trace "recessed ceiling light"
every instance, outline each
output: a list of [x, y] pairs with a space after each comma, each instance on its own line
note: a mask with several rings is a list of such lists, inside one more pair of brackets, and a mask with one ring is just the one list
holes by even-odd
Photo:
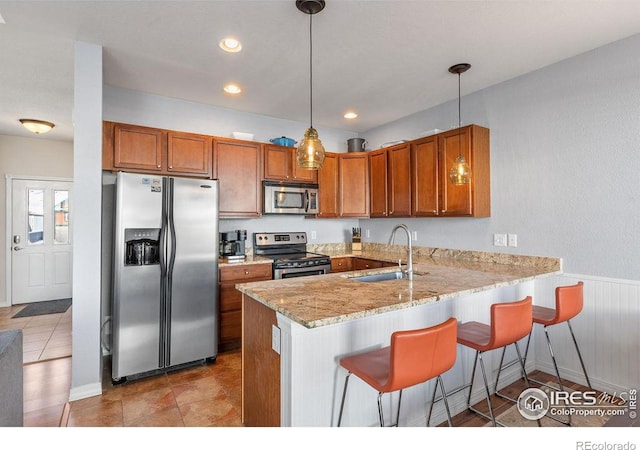
[[358, 114], [354, 112], [348, 112], [344, 114], [344, 118], [349, 119], [354, 119], [358, 117]]
[[233, 53], [238, 52], [242, 49], [242, 46], [240, 42], [234, 38], [228, 37], [221, 40], [219, 45], [224, 51]]
[[243, 91], [242, 90], [238, 85], [234, 84], [228, 84], [224, 86], [224, 91], [230, 94], [238, 94]]

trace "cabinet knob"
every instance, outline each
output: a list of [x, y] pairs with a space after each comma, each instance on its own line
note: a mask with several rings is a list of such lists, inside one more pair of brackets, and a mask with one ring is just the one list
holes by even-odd
[[245, 275], [249, 275], [250, 273], [247, 269], [245, 272]]
[[169, 169], [173, 169], [173, 166], [169, 166]]
[[157, 165], [157, 168], [161, 168], [161, 165]]
[[389, 215], [393, 215], [394, 212], [392, 210], [389, 214]]

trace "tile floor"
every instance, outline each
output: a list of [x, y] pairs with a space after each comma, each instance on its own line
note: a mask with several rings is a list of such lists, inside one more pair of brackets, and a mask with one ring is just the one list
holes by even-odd
[[11, 317], [28, 305], [15, 305], [10, 307], [0, 308], [0, 330], [11, 329], [23, 329], [23, 360], [24, 364], [40, 361], [71, 356], [72, 342], [71, 338], [72, 308], [61, 314], [50, 314], [15, 319]]

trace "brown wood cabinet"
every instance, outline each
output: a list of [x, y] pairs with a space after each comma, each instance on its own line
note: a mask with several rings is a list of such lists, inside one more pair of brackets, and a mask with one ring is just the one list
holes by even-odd
[[358, 258], [354, 258], [353, 265], [353, 270], [361, 270], [374, 269], [378, 268], [395, 266], [397, 264], [391, 262], [357, 257]]
[[423, 217], [437, 216], [439, 209], [439, 195], [438, 148], [438, 137], [434, 135], [414, 141], [411, 145], [411, 156], [412, 208], [412, 216]]
[[339, 217], [339, 155], [334, 153], [326, 153], [324, 162], [322, 168], [318, 170], [319, 210], [317, 217], [322, 218], [334, 218]]
[[207, 178], [211, 178], [212, 172], [211, 158], [212, 152], [212, 137], [198, 134], [178, 132], [134, 125], [109, 122], [104, 122], [103, 129], [103, 169], [112, 170], [134, 171], [145, 173], [156, 173], [162, 175], [180, 175]]
[[331, 258], [331, 272], [342, 272], [354, 270], [353, 267], [353, 259], [355, 258], [349, 257], [341, 257], [337, 258]]
[[364, 152], [339, 153], [339, 205], [341, 217], [369, 217], [369, 171], [368, 154]]
[[242, 293], [235, 288], [236, 284], [255, 281], [262, 281], [272, 279], [272, 268], [271, 264], [245, 264], [236, 266], [224, 266], [219, 268], [219, 346], [218, 350], [222, 352], [240, 347], [242, 335]]
[[169, 131], [167, 134], [167, 172], [171, 174], [178, 174], [199, 175], [204, 177], [211, 178], [212, 172], [211, 153], [212, 155], [212, 137], [203, 135]]
[[[474, 217], [490, 217], [490, 164], [489, 129], [475, 125], [464, 127], [417, 140], [412, 142], [412, 190], [414, 195], [412, 205], [412, 215], [417, 216]], [[464, 156], [471, 168], [471, 180], [469, 184], [457, 186], [452, 184], [449, 179], [449, 171], [460, 153]]]
[[264, 145], [264, 178], [267, 180], [296, 182], [303, 183], [317, 183], [318, 179], [317, 170], [309, 170], [298, 167], [296, 159], [296, 148], [266, 144]]
[[213, 145], [214, 163], [214, 178], [218, 178], [220, 191], [219, 200], [219, 214], [221, 218], [232, 217], [259, 217], [262, 212], [262, 187], [261, 183], [262, 173], [261, 144], [252, 142], [229, 139], [220, 139], [216, 138]]
[[370, 152], [370, 178], [371, 202], [370, 217], [409, 217], [411, 213], [412, 186], [411, 181], [411, 148], [409, 142]]

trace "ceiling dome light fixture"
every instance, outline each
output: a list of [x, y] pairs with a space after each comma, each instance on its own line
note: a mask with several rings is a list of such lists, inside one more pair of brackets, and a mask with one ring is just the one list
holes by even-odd
[[458, 127], [459, 131], [458, 138], [458, 146], [459, 154], [449, 172], [450, 181], [455, 185], [462, 185], [470, 183], [471, 175], [471, 171], [469, 165], [462, 154], [461, 141], [461, 110], [460, 105], [461, 101], [460, 86], [460, 74], [466, 72], [472, 65], [465, 63], [461, 63], [450, 67], [449, 72], [458, 75]]
[[242, 90], [238, 85], [234, 84], [228, 84], [224, 86], [224, 91], [230, 94], [238, 94], [242, 92]]
[[56, 124], [46, 121], [39, 120], [33, 119], [19, 119], [22, 125], [28, 130], [36, 134], [43, 134], [49, 132]]
[[325, 6], [325, 0], [296, 0], [296, 7], [302, 12], [309, 15], [309, 46], [310, 50], [309, 55], [310, 77], [310, 127], [306, 130], [303, 138], [298, 146], [296, 154], [298, 166], [302, 168], [312, 170], [321, 168], [325, 158], [325, 150], [318, 136], [318, 132], [313, 126], [313, 82], [312, 59], [313, 54], [312, 39], [312, 19], [313, 15], [323, 10]]
[[227, 52], [234, 53], [241, 51], [242, 47], [241, 43], [236, 39], [231, 37], [227, 37], [227, 38], [222, 39], [219, 44], [220, 48], [225, 51]]
[[350, 112], [345, 113], [343, 117], [347, 119], [354, 119], [358, 117], [358, 114], [354, 112], [350, 111]]

